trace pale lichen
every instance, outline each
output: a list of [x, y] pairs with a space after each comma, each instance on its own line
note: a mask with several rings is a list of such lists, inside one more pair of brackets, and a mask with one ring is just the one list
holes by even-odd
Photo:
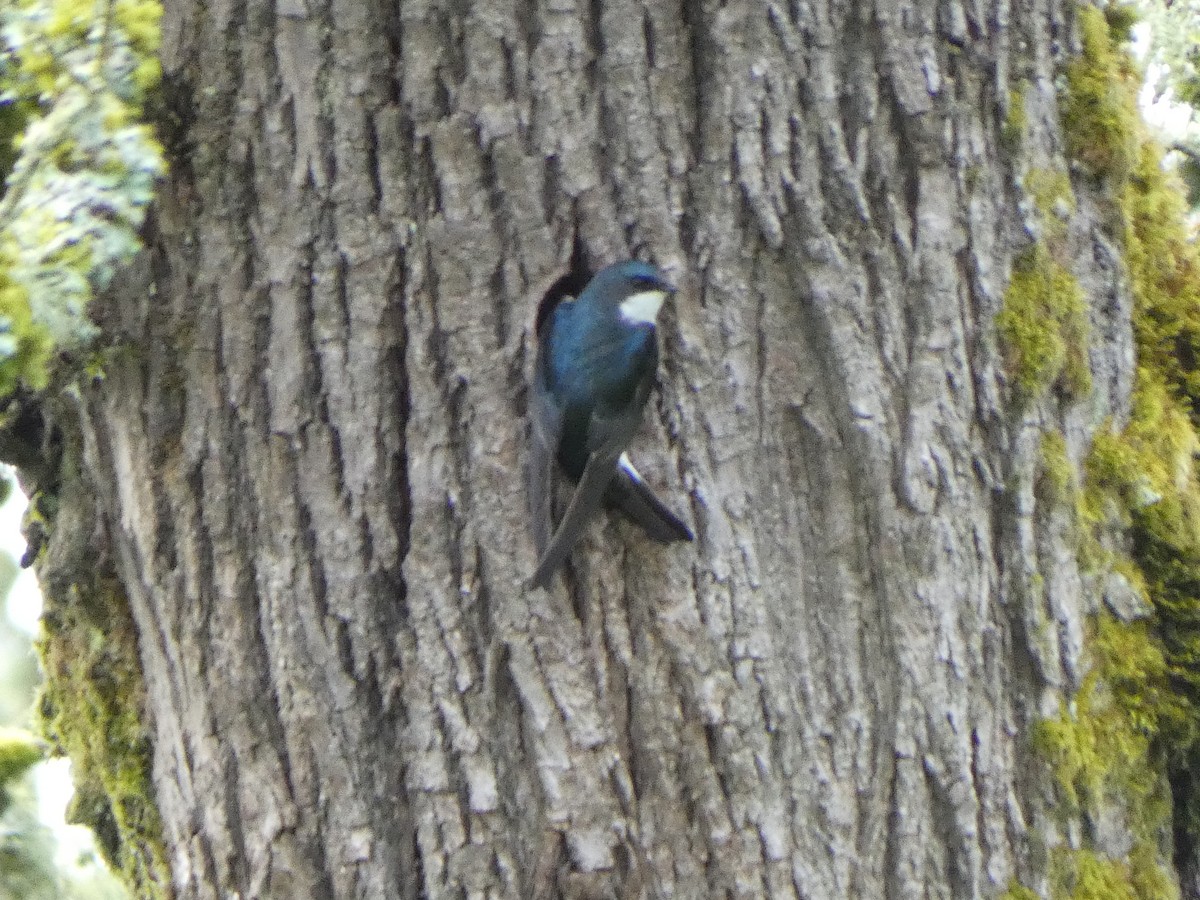
[[162, 152], [149, 127], [139, 122], [142, 100], [157, 81], [158, 4], [149, 0], [26, 0], [8, 7], [0, 17], [5, 98], [25, 104], [31, 111], [0, 205], [0, 392], [20, 381], [38, 386], [46, 380], [46, 365], [54, 348], [72, 348], [96, 335], [86, 313], [88, 302], [140, 248], [138, 233], [163, 167]]

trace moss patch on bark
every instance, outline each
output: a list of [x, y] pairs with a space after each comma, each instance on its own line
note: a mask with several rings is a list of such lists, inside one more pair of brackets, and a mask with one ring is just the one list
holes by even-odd
[[1114, 38], [1104, 13], [1095, 7], [1082, 6], [1077, 9], [1082, 52], [1067, 65], [1065, 73], [1068, 89], [1063, 99], [1062, 118], [1069, 156], [1087, 166], [1094, 174], [1118, 180], [1126, 176], [1136, 155], [1141, 133], [1136, 93], [1141, 79], [1134, 62], [1119, 40]]
[[[70, 820], [93, 828], [102, 854], [138, 898], [171, 897], [171, 878], [152, 783], [152, 754], [137, 633], [127, 597], [111, 566], [103, 530], [96, 527], [98, 513], [93, 492], [82, 480], [76, 455], [82, 438], [73, 432], [54, 444], [62, 449], [40, 491], [33, 496], [27, 516], [27, 532], [41, 525], [50, 540], [38, 546], [36, 564], [45, 599], [42, 636], [36, 645], [46, 677], [37, 705], [40, 730], [56, 751], [70, 757], [76, 794], [68, 813]], [[70, 421], [65, 413], [56, 421]]]
[[1071, 397], [1085, 396], [1091, 389], [1091, 378], [1086, 356], [1086, 311], [1082, 292], [1074, 276], [1052, 256], [1044, 244], [1038, 243], [1015, 260], [1012, 275], [997, 325], [1006, 354], [1006, 361], [1013, 380], [1018, 402], [1034, 402], [1053, 386], [1059, 386]]
[[96, 832], [98, 845], [111, 867], [121, 874], [137, 897], [169, 896], [170, 879], [159, 816], [153, 801], [149, 734], [144, 722], [144, 692], [137, 650], [137, 637], [124, 594], [115, 578], [104, 578], [87, 585], [73, 585], [66, 595], [48, 599], [39, 651], [47, 678], [39, 705], [42, 729], [47, 738], [71, 758], [76, 791], [69, 814], [72, 821], [91, 827]]
[[[1161, 900], [1179, 895], [1168, 864], [1171, 831], [1200, 835], [1200, 825], [1186, 810], [1200, 808], [1200, 792], [1191, 773], [1200, 771], [1200, 483], [1194, 465], [1200, 419], [1200, 253], [1185, 228], [1183, 191], [1161, 167], [1161, 151], [1145, 134], [1136, 110], [1137, 71], [1123, 45], [1130, 22], [1120, 7], [1109, 16], [1092, 7], [1078, 9], [1082, 53], [1067, 66], [1063, 118], [1069, 152], [1111, 196], [1135, 304], [1134, 327], [1138, 364], [1130, 421], [1120, 434], [1106, 426], [1096, 435], [1081, 490], [1069, 499], [1079, 514], [1082, 568], [1123, 575], [1131, 590], [1143, 592], [1153, 614], [1146, 620], [1122, 621], [1104, 609], [1090, 625], [1091, 670], [1069, 704], [1033, 729], [1033, 746], [1051, 763], [1064, 813], [1093, 817], [1115, 807], [1123, 808], [1134, 847], [1124, 858], [1109, 858], [1090, 847], [1052, 851], [1050, 877], [1053, 896], [1078, 898], [1121, 897]], [[1115, 530], [1128, 535], [1130, 559], [1104, 546], [1100, 537]], [[1070, 487], [1044, 445], [1046, 480]]]

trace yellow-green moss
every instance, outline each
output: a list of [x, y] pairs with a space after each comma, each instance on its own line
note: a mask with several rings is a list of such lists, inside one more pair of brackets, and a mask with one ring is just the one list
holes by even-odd
[[[1050, 762], [1066, 809], [1073, 814], [1101, 807], [1111, 797], [1123, 797], [1133, 809], [1143, 810], [1159, 789], [1159, 778], [1150, 763], [1150, 742], [1158, 726], [1158, 709], [1154, 701], [1166, 687], [1166, 671], [1162, 655], [1149, 636], [1143, 622], [1124, 627], [1107, 613], [1100, 614], [1092, 627], [1090, 645], [1095, 662], [1071, 703], [1062, 707], [1058, 716], [1038, 721], [1030, 733], [1034, 750]], [[1134, 830], [1136, 836], [1149, 840], [1156, 824], [1153, 820]]]
[[124, 594], [115, 579], [99, 579], [89, 586], [74, 586], [67, 597], [48, 597], [43, 621], [46, 632], [38, 648], [47, 677], [39, 705], [42, 730], [72, 761], [76, 792], [70, 813], [73, 820], [94, 828], [103, 854], [139, 897], [167, 896], [170, 883], [161, 828], [150, 780], [150, 742], [143, 720], [144, 694], [138, 657], [136, 633]]
[[1110, 2], [1105, 5], [1102, 10], [1112, 40], [1118, 45], [1123, 45], [1132, 40], [1134, 27], [1141, 18], [1141, 14], [1136, 3]]
[[1038, 243], [1016, 259], [1004, 303], [996, 322], [1018, 403], [1035, 401], [1054, 385], [1059, 385], [1069, 397], [1082, 397], [1091, 391], [1091, 377], [1087, 357], [1087, 324], [1083, 294], [1074, 276], [1054, 258], [1043, 244]]
[[1065, 439], [1060, 431], [1048, 431], [1043, 434], [1041, 445], [1041, 467], [1039, 484], [1043, 486], [1045, 499], [1049, 502], [1056, 503], [1066, 501], [1075, 494], [1075, 480], [1074, 469], [1068, 457]]
[[1005, 891], [996, 900], [1040, 900], [1036, 892], [1020, 884], [1019, 882], [1013, 881], [1009, 885]]
[[1067, 173], [1059, 169], [1045, 168], [1035, 168], [1028, 171], [1023, 178], [1024, 189], [1032, 199], [1047, 241], [1056, 246], [1066, 237], [1067, 225], [1076, 208], [1075, 196]]
[[1149, 139], [1142, 144], [1129, 179], [1118, 197], [1124, 223], [1125, 255], [1136, 305], [1135, 329], [1141, 366], [1156, 372], [1177, 398], [1186, 401], [1194, 423], [1200, 420], [1200, 254], [1183, 224], [1187, 212], [1183, 185], [1161, 168], [1162, 150]]
[[1153, 844], [1143, 841], [1134, 845], [1129, 854], [1129, 872], [1130, 884], [1138, 900], [1178, 900], [1179, 892], [1174, 880], [1160, 860], [1158, 850]]
[[[1140, 365], [1131, 421], [1123, 436], [1125, 455], [1109, 465], [1114, 483], [1123, 488], [1129, 510], [1134, 558], [1143, 572], [1153, 606], [1177, 706], [1165, 742], [1175, 773], [1195, 771], [1200, 760], [1200, 483], [1193, 463], [1200, 446], [1196, 430], [1200, 420], [1200, 252], [1184, 225], [1183, 187], [1161, 168], [1161, 150], [1150, 140], [1143, 141], [1133, 168], [1117, 199], [1124, 222], [1125, 255], [1135, 300], [1134, 328]], [[1195, 808], [1200, 796], [1188, 799], [1187, 808]]]
[[28, 101], [20, 102], [13, 100], [0, 100], [0, 197], [3, 193], [3, 185], [15, 162], [17, 154], [16, 142], [18, 137], [23, 131], [34, 108], [33, 104]]
[[1009, 92], [1007, 109], [1004, 122], [1001, 131], [1001, 141], [1011, 150], [1017, 150], [1021, 145], [1028, 127], [1028, 116], [1025, 103], [1025, 82], [1017, 82], [1016, 86]]
[[1082, 53], [1066, 66], [1067, 91], [1062, 104], [1062, 116], [1068, 151], [1072, 157], [1085, 165], [1094, 175], [1123, 179], [1132, 166], [1138, 146], [1139, 118], [1136, 102], [1136, 90], [1140, 79], [1132, 60], [1111, 34], [1104, 13], [1092, 6], [1079, 6], [1077, 14], [1082, 46]]
[[1094, 802], [1104, 796], [1101, 791], [1109, 762], [1102, 754], [1108, 749], [1103, 733], [1093, 715], [1089, 703], [1075, 712], [1063, 707], [1058, 717], [1043, 719], [1034, 724], [1031, 733], [1031, 741], [1034, 751], [1051, 763], [1058, 786], [1070, 812], [1075, 815], [1082, 809], [1085, 802]]
[[1139, 362], [1130, 423], [1119, 437], [1103, 433], [1096, 442], [1091, 465], [1098, 490], [1119, 511], [1133, 538], [1133, 554], [1154, 607], [1156, 635], [1162, 644], [1172, 691], [1161, 697], [1167, 752], [1177, 765], [1195, 754], [1200, 738], [1200, 486], [1193, 461], [1200, 446], [1196, 430], [1200, 400], [1200, 341], [1200, 252], [1187, 238], [1178, 190], [1160, 169], [1158, 150], [1148, 142], [1142, 147], [1139, 162], [1119, 198], [1125, 221], [1126, 259], [1135, 296], [1135, 330]]
[[1124, 810], [1136, 844], [1128, 860], [1111, 860], [1096, 856], [1091, 850], [1061, 851], [1071, 877], [1055, 881], [1054, 897], [1128, 896], [1137, 900], [1164, 900], [1178, 896], [1159, 846], [1172, 813], [1163, 765], [1172, 748], [1195, 742], [1196, 713], [1173, 670], [1169, 648], [1163, 637], [1162, 593], [1135, 542], [1133, 561], [1101, 547], [1097, 534], [1117, 526], [1131, 529], [1136, 536], [1143, 518], [1178, 511], [1180, 466], [1189, 467], [1194, 432], [1152, 373], [1141, 372], [1134, 392], [1130, 425], [1119, 435], [1104, 425], [1095, 436], [1084, 470], [1084, 483], [1076, 498], [1082, 546], [1094, 548], [1089, 564], [1123, 575], [1131, 588], [1153, 601], [1154, 617], [1123, 623], [1104, 610], [1089, 623], [1087, 643], [1092, 665], [1079, 691], [1056, 717], [1037, 723], [1032, 732], [1033, 747], [1051, 765], [1066, 813], [1093, 813], [1115, 805]]
[[[1125, 623], [1102, 611], [1089, 626], [1090, 671], [1078, 693], [1057, 714], [1032, 729], [1034, 749], [1050, 761], [1065, 813], [1089, 815], [1118, 810], [1135, 840], [1127, 858], [1110, 859], [1090, 847], [1052, 850], [1050, 878], [1053, 897], [1167, 900], [1179, 896], [1167, 862], [1172, 806], [1167, 784], [1194, 783], [1200, 800], [1200, 750], [1200, 487], [1194, 467], [1200, 411], [1200, 254], [1186, 231], [1182, 194], [1161, 167], [1161, 152], [1145, 135], [1136, 112], [1137, 74], [1123, 46], [1131, 23], [1127, 9], [1080, 7], [1078, 17], [1083, 53], [1067, 66], [1062, 118], [1069, 150], [1091, 175], [1105, 179], [1134, 295], [1138, 365], [1129, 424], [1118, 434], [1108, 424], [1099, 429], [1084, 468], [1083, 487], [1072, 495], [1065, 455], [1053, 436], [1042, 442], [1042, 480], [1049, 498], [1075, 505], [1080, 526], [1080, 567], [1118, 572], [1151, 603], [1152, 617]], [[1034, 176], [1025, 185], [1042, 215], [1065, 193], [1061, 184]], [[1100, 539], [1115, 528], [1128, 530], [1133, 558], [1127, 559]], [[1174, 809], [1174, 826], [1200, 830], [1200, 822], [1187, 820], [1197, 801], [1187, 798]]]
[[33, 736], [24, 730], [8, 728], [0, 728], [0, 810], [3, 805], [2, 801], [5, 784], [19, 777], [43, 758], [43, 753]]
[[1122, 623], [1106, 613], [1098, 617], [1092, 647], [1098, 662], [1096, 671], [1112, 696], [1115, 707], [1121, 718], [1121, 727], [1139, 738], [1126, 740], [1125, 747], [1142, 750], [1141, 739], [1157, 736], [1164, 727], [1177, 728], [1181, 723], [1181, 715], [1186, 714], [1171, 689], [1166, 661], [1150, 622], [1144, 620]]
[[[0, 203], [0, 400], [19, 382], [36, 389], [45, 387], [63, 348], [78, 349], [100, 335], [86, 313], [87, 303], [141, 247], [139, 233], [163, 167], [162, 153], [150, 127], [139, 123], [147, 95], [159, 81], [158, 45], [161, 4], [155, 0], [13, 0], [1, 13], [8, 50], [0, 75], [2, 94], [14, 100], [0, 117], [1, 160], [9, 185]], [[125, 598], [114, 579], [88, 576], [95, 559], [82, 561], [75, 585], [48, 587], [41, 656], [47, 678], [40, 705], [43, 732], [71, 760], [77, 789], [73, 818], [95, 828], [101, 850], [139, 897], [170, 895], [170, 881], [150, 779], [150, 745], [142, 720], [144, 702], [136, 638]], [[17, 126], [23, 129], [14, 154], [7, 152]], [[75, 354], [66, 365], [76, 365], [82, 354]]]
[[1140, 900], [1133, 891], [1128, 866], [1122, 862], [1102, 857], [1088, 850], [1061, 850], [1056, 852], [1052, 869], [1052, 890], [1054, 896], [1079, 900]]
[[1068, 175], [1058, 168], [1032, 168], [1022, 176], [1022, 187], [1032, 202], [1033, 213], [1040, 230], [1040, 239], [1014, 260], [1013, 270], [1002, 308], [996, 322], [1018, 405], [1037, 400], [1056, 383], [1069, 398], [1081, 398], [1091, 392], [1091, 374], [1087, 354], [1087, 319], [1083, 295], [1076, 279], [1062, 262], [1069, 220], [1075, 211], [1075, 198]]
[[1196, 434], [1183, 407], [1175, 400], [1157, 372], [1140, 367], [1131, 403], [1131, 420], [1120, 435], [1103, 426], [1094, 437], [1092, 449], [1085, 464], [1087, 489], [1084, 504], [1089, 520], [1098, 526], [1118, 519], [1121, 525], [1133, 525], [1144, 515], [1155, 519], [1170, 518], [1170, 528], [1180, 528], [1179, 540], [1187, 538], [1188, 524], [1184, 517], [1191, 518], [1194, 500], [1189, 500], [1189, 488], [1194, 478], [1192, 458], [1198, 447]]
[[1158, 863], [1155, 849], [1143, 841], [1134, 844], [1127, 860], [1115, 860], [1086, 849], [1069, 850], [1062, 847], [1053, 853], [1051, 865], [1051, 892], [1053, 897], [1074, 900], [1177, 900], [1178, 892], [1173, 882]]

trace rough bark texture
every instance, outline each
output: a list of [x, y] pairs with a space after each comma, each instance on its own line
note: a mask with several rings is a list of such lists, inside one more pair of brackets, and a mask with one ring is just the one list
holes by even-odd
[[[1035, 502], [1041, 428], [1061, 427], [1076, 463], [1101, 419], [1123, 416], [1132, 374], [1128, 300], [1086, 192], [1065, 243], [1088, 296], [1093, 393], [1081, 403], [1057, 395], [1022, 410], [1010, 403], [993, 321], [1031, 224], [1017, 178], [1028, 166], [1063, 166], [1054, 77], [1072, 43], [1071, 8], [1061, 0], [574, 2], [559, 0], [167, 2], [163, 30], [172, 169], [153, 236], [154, 296], [111, 300], [100, 313], [127, 351], [78, 404], [86, 473], [138, 631], [153, 746], [153, 784], [176, 896], [215, 897], [994, 897], [1015, 881], [1045, 889], [1047, 850], [1073, 829], [1050, 809], [1051, 778], [1029, 748], [1028, 727], [1079, 686], [1085, 616], [1092, 607], [1062, 512]], [[634, 460], [696, 527], [696, 544], [663, 550], [616, 521], [597, 524], [553, 593], [522, 590], [534, 563], [521, 494], [531, 322], [540, 291], [563, 270], [577, 241], [592, 266], [636, 254], [659, 261], [683, 288], [664, 325], [663, 378]], [[1022, 90], [1029, 124], [1019, 154], [1003, 141], [1011, 95]]]

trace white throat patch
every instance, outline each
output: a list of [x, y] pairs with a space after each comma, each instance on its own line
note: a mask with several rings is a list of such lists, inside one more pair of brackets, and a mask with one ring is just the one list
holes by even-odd
[[650, 324], [655, 324], [658, 313], [665, 299], [666, 293], [661, 290], [648, 290], [633, 294], [621, 301], [619, 308], [621, 316], [628, 322]]

